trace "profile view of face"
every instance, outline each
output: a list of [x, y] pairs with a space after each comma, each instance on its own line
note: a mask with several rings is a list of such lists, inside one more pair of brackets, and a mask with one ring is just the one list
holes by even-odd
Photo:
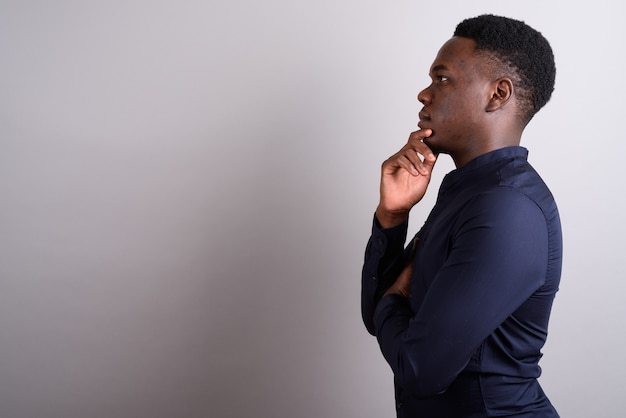
[[424, 105], [419, 114], [420, 120], [418, 126], [422, 129], [432, 129], [432, 134], [423, 141], [435, 152], [453, 154], [461, 152], [466, 148], [472, 146], [471, 135], [481, 131], [481, 121], [484, 116], [486, 102], [489, 96], [488, 90], [490, 81], [483, 69], [484, 65], [475, 52], [475, 41], [469, 38], [453, 37], [442, 46], [433, 62], [429, 74], [432, 83], [418, 94], [418, 100]]

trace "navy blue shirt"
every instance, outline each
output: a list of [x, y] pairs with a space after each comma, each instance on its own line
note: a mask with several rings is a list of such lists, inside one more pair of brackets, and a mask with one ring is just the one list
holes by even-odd
[[[366, 249], [362, 280], [362, 316], [368, 331], [377, 337], [382, 353], [394, 372], [398, 417], [481, 417], [514, 415], [518, 417], [559, 417], [539, 385], [541, 349], [546, 340], [550, 310], [560, 282], [562, 258], [562, 239], [558, 210], [552, 195], [540, 177], [527, 161], [527, 150], [520, 147], [507, 147], [480, 156], [447, 175], [443, 180], [435, 206], [417, 236], [415, 256], [411, 261], [409, 255], [413, 240], [406, 246], [407, 222], [389, 229], [381, 229], [376, 220]], [[408, 262], [413, 262], [413, 272], [408, 299], [395, 295], [381, 296]]]

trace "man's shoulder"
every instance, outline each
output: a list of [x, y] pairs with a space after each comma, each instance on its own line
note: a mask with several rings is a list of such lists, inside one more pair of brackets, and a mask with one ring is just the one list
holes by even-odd
[[554, 198], [549, 188], [537, 171], [533, 168], [531, 164], [525, 160], [514, 160], [500, 167], [498, 189], [507, 190], [513, 190], [534, 202], [537, 206], [543, 210], [555, 210], [556, 206]]

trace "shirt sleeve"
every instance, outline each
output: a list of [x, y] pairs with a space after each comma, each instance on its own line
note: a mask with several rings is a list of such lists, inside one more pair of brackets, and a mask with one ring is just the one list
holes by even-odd
[[[545, 282], [548, 256], [548, 237], [546, 221], [540, 208], [522, 193], [507, 188], [488, 194], [477, 196], [465, 209], [452, 230], [447, 258], [433, 279], [418, 309], [414, 313], [407, 300], [397, 295], [386, 296], [376, 306], [374, 318], [375, 330], [382, 352], [402, 386], [417, 396], [431, 396], [445, 391], [467, 364], [475, 351], [486, 338]], [[418, 253], [427, 243], [419, 241]], [[413, 280], [417, 277], [414, 269]]]
[[394, 227], [386, 229], [382, 229], [374, 215], [371, 235], [366, 246], [365, 257], [362, 274], [361, 310], [364, 323], [368, 331], [373, 335], [375, 334], [374, 319], [374, 311], [381, 296], [395, 281], [406, 262], [408, 251], [405, 255], [404, 243], [405, 244], [408, 226], [408, 220]]

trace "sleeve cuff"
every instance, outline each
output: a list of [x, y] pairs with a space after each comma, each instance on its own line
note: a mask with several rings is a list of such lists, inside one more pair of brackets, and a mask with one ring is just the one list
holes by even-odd
[[408, 220], [406, 220], [402, 223], [391, 228], [383, 229], [380, 225], [375, 215], [374, 218], [372, 228], [372, 246], [382, 254], [385, 254], [385, 249], [389, 247], [394, 248], [404, 248], [404, 246], [406, 239], [408, 227]]

